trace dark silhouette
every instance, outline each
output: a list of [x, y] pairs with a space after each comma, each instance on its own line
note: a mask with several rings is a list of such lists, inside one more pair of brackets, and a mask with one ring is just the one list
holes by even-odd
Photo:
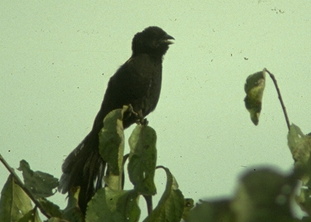
[[[100, 156], [98, 149], [99, 140], [98, 134], [103, 126], [103, 119], [110, 111], [130, 104], [135, 112], [139, 114], [143, 118], [155, 109], [160, 95], [162, 74], [162, 62], [163, 56], [168, 49], [174, 38], [158, 27], [149, 27], [134, 36], [132, 43], [132, 55], [129, 60], [124, 63], [110, 79], [108, 85], [101, 107], [95, 119], [92, 130], [78, 146], [68, 156], [62, 166], [63, 175], [60, 180], [59, 190], [63, 193], [69, 192], [72, 187], [80, 186], [79, 205], [83, 213], [85, 213], [88, 202], [97, 190], [103, 186], [102, 180], [105, 173], [106, 164]], [[122, 121], [125, 129], [137, 121], [137, 116], [132, 115]]]

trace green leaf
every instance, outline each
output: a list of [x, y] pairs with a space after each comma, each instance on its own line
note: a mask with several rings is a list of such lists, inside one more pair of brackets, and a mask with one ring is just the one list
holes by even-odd
[[27, 194], [16, 184], [12, 175], [10, 175], [2, 190], [1, 194], [0, 205], [0, 221], [17, 221], [24, 216], [30, 211], [32, 210], [32, 206], [31, 201]]
[[137, 125], [133, 131], [129, 139], [130, 150], [128, 169], [129, 174], [129, 178], [133, 185], [135, 190], [139, 193], [143, 195], [154, 195], [156, 192], [156, 187], [154, 183], [154, 179], [156, 164], [157, 153], [156, 146], [156, 134], [155, 130], [148, 126], [141, 125]]
[[55, 189], [58, 185], [58, 179], [49, 174], [43, 172], [37, 171], [35, 172], [31, 170], [29, 165], [25, 160], [21, 160], [20, 163], [18, 170], [22, 171], [23, 176], [24, 180], [25, 186], [32, 194], [38, 198], [41, 197], [48, 197], [54, 194], [55, 193]]
[[262, 71], [251, 75], [246, 79], [245, 88], [244, 88], [247, 95], [246, 96], [244, 100], [246, 108], [250, 112], [250, 116], [252, 121], [255, 125], [258, 125], [259, 119], [260, 114], [262, 106], [262, 101], [263, 93], [265, 86], [265, 73], [266, 72]]
[[140, 210], [137, 202], [138, 196], [137, 192], [133, 190], [129, 191], [114, 191], [108, 188], [103, 188], [97, 191], [97, 192], [90, 202], [89, 202], [86, 214], [86, 222], [99, 222], [103, 221], [118, 222], [138, 222], [140, 214]]
[[311, 136], [303, 134], [299, 127], [294, 124], [292, 124], [288, 133], [287, 140], [288, 138], [288, 145], [292, 154], [296, 166], [300, 166], [307, 169], [311, 167], [308, 163], [310, 161], [311, 143]]
[[105, 188], [101, 188], [103, 189], [98, 190], [94, 196], [88, 204], [85, 221], [88, 222], [106, 221], [110, 221], [113, 222], [112, 217], [113, 219], [112, 213], [109, 208], [107, 203], [106, 202], [106, 195]]
[[162, 167], [160, 167], [164, 169], [167, 175], [167, 181], [166, 188], [157, 206], [152, 212], [144, 221], [145, 222], [157, 222], [161, 221], [172, 222], [179, 222], [181, 219], [183, 214], [184, 206], [184, 198], [181, 192], [178, 188], [178, 185], [174, 177], [171, 173], [168, 168]]
[[288, 133], [288, 145], [291, 151], [293, 158], [295, 161], [295, 169], [296, 175], [302, 182], [302, 186], [299, 195], [296, 199], [301, 208], [308, 213], [311, 214], [311, 179], [310, 181], [311, 175], [311, 160], [310, 156], [311, 150], [311, 134], [306, 135], [301, 131], [299, 127], [294, 124], [292, 124]]
[[41, 220], [38, 214], [37, 208], [34, 208], [34, 209], [30, 211], [21, 218], [18, 222], [41, 222]]
[[112, 111], [105, 117], [104, 122], [104, 126], [99, 133], [99, 152], [101, 156], [104, 160], [108, 164], [109, 176], [106, 182], [107, 186], [111, 187], [113, 189], [121, 189], [121, 178], [123, 166], [124, 142], [124, 132], [122, 119], [124, 114], [129, 108], [125, 105], [123, 109], [117, 109]]

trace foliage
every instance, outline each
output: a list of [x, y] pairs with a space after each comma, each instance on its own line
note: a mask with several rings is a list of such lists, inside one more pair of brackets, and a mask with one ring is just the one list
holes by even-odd
[[[282, 98], [274, 75], [265, 69], [248, 77], [244, 88], [246, 93], [245, 105], [250, 114], [253, 123], [258, 126], [267, 72], [274, 82], [281, 104], [289, 131], [288, 136], [288, 145], [293, 157], [295, 164], [292, 171], [286, 174], [281, 173], [274, 169], [263, 167], [254, 171], [247, 171], [240, 177], [236, 191], [232, 198], [212, 200], [202, 200], [194, 206], [194, 201], [189, 198], [185, 198], [179, 188], [175, 178], [168, 168], [161, 166], [157, 166], [156, 132], [152, 127], [142, 124], [136, 126], [129, 139], [130, 153], [124, 156], [124, 147], [125, 141], [122, 120], [131, 111], [127, 106], [113, 111], [104, 118], [104, 126], [99, 135], [99, 152], [108, 164], [108, 174], [105, 178], [106, 187], [100, 188], [88, 204], [86, 215], [82, 214], [78, 206], [79, 187], [73, 187], [68, 194], [68, 203], [66, 208], [62, 209], [47, 199], [55, 194], [58, 183], [58, 179], [49, 174], [38, 171], [33, 171], [25, 160], [21, 161], [18, 169], [23, 173], [23, 183], [0, 154], [0, 160], [8, 170], [10, 174], [1, 192], [0, 207], [0, 221], [41, 222], [39, 211], [45, 216], [47, 222], [92, 222], [103, 221], [120, 222], [124, 221], [133, 222], [139, 221], [141, 212], [138, 204], [142, 196], [146, 199], [149, 215], [140, 221], [149, 222], [176, 222], [180, 221], [193, 222], [260, 222], [264, 221], [285, 222], [311, 221], [311, 158], [311, 134], [305, 134], [294, 124], [290, 125]], [[156, 194], [156, 185], [153, 180], [157, 170], [164, 170], [167, 177], [166, 187], [156, 207], [152, 210], [151, 197]], [[293, 202], [297, 203], [306, 214], [304, 218], [295, 218], [292, 213]], [[125, 167], [125, 161], [129, 161], [126, 168], [133, 188], [129, 190], [123, 190]]]
[[265, 73], [266, 72], [262, 71], [249, 76], [246, 81], [245, 87], [246, 96], [244, 100], [245, 101], [245, 105], [250, 114], [252, 122], [256, 125], [258, 125], [260, 112], [261, 112], [262, 104], [262, 99], [265, 86]]

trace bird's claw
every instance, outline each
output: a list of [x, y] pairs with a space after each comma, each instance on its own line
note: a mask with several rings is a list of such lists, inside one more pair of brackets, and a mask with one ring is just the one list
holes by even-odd
[[148, 125], [148, 120], [145, 118], [144, 117], [142, 113], [142, 110], [140, 110], [137, 112], [135, 112], [131, 104], [129, 104], [128, 107], [129, 107], [128, 109], [129, 113], [134, 115], [137, 119], [136, 118], [136, 123], [142, 125]]

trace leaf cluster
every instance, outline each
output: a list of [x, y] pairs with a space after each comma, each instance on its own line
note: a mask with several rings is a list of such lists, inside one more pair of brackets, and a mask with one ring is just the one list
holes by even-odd
[[[106, 116], [104, 120], [104, 126], [99, 135], [99, 151], [102, 157], [108, 163], [108, 173], [105, 179], [106, 186], [97, 191], [97, 192], [88, 204], [87, 210], [84, 216], [78, 207], [79, 187], [73, 187], [70, 191], [68, 197], [68, 204], [66, 208], [62, 210], [56, 205], [49, 201], [47, 198], [55, 193], [58, 186], [59, 181], [51, 175], [38, 171], [32, 171], [28, 163], [24, 160], [21, 161], [18, 170], [22, 171], [24, 182], [21, 181], [12, 169], [9, 177], [2, 191], [0, 203], [0, 221], [41, 221], [39, 214], [39, 210], [51, 221], [56, 222], [61, 221], [80, 222], [84, 221], [89, 222], [103, 221], [120, 222], [125, 221], [129, 222], [139, 221], [141, 212], [139, 206], [139, 201], [142, 196], [150, 200], [147, 204], [149, 211], [149, 215], [143, 220], [147, 222], [158, 221], [180, 221], [183, 215], [184, 209], [184, 198], [173, 175], [168, 168], [162, 166], [156, 167], [156, 161], [157, 157], [156, 142], [157, 139], [155, 130], [149, 126], [145, 125], [137, 125], [129, 138], [130, 154], [124, 155], [124, 131], [122, 123], [122, 119], [125, 113], [130, 111], [126, 105], [123, 109], [118, 109], [113, 111]], [[162, 169], [166, 172], [167, 178], [167, 182], [165, 190], [157, 206], [153, 210], [152, 205], [152, 196], [156, 194], [156, 187], [154, 180], [156, 169]], [[130, 190], [123, 190], [124, 178], [125, 156], [128, 156], [128, 160], [127, 169], [130, 181], [134, 187]]]
[[[135, 222], [141, 220], [139, 202], [144, 196], [148, 210], [148, 216], [141, 221], [148, 222], [176, 222], [180, 221], [193, 222], [271, 222], [311, 222], [311, 134], [304, 134], [296, 124], [289, 124], [287, 113], [274, 75], [265, 69], [248, 77], [244, 89], [246, 93], [245, 105], [254, 124], [258, 126], [267, 72], [272, 79], [275, 85], [289, 131], [287, 137], [288, 145], [294, 160], [294, 166], [291, 172], [285, 174], [271, 168], [264, 167], [246, 172], [239, 178], [237, 188], [232, 198], [228, 198], [212, 200], [200, 200], [194, 207], [194, 201], [189, 198], [184, 198], [175, 178], [168, 168], [157, 165], [156, 133], [154, 129], [144, 124], [137, 125], [129, 138], [130, 153], [124, 155], [125, 138], [122, 120], [131, 110], [127, 107], [113, 111], [104, 118], [104, 126], [99, 135], [99, 151], [102, 157], [108, 164], [108, 173], [105, 179], [106, 186], [100, 189], [89, 202], [85, 216], [81, 212], [78, 205], [79, 187], [73, 187], [68, 194], [68, 203], [66, 209], [62, 209], [47, 199], [57, 192], [58, 179], [49, 174], [38, 171], [33, 171], [25, 160], [21, 161], [18, 170], [22, 172], [24, 181], [20, 180], [13, 169], [9, 166], [0, 154], [0, 160], [9, 171], [10, 175], [1, 192], [0, 207], [0, 221], [41, 222], [40, 211], [45, 217], [47, 222], [92, 222], [103, 221], [120, 222], [124, 221]], [[152, 198], [157, 192], [154, 178], [156, 171], [161, 169], [165, 171], [167, 178], [165, 190], [156, 206], [153, 210]], [[298, 204], [305, 213], [304, 218], [296, 218], [293, 213], [292, 204]], [[125, 170], [133, 187], [129, 190], [123, 190]]]

